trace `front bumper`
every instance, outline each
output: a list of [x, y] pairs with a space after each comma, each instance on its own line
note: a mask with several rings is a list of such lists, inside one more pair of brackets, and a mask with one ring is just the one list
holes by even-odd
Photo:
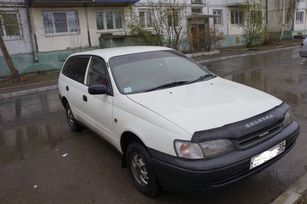
[[[163, 189], [178, 192], [190, 192], [201, 191], [224, 186], [250, 176], [260, 171], [274, 163], [286, 154], [292, 149], [299, 134], [299, 126], [297, 122], [292, 122], [291, 124], [278, 134], [264, 142], [251, 148], [241, 151], [237, 151], [209, 160], [188, 160], [162, 153], [152, 149], [148, 149], [153, 158], [156, 174]], [[253, 156], [265, 151], [270, 148], [276, 145], [286, 139], [286, 149], [283, 153], [254, 169], [250, 170], [250, 160]]]

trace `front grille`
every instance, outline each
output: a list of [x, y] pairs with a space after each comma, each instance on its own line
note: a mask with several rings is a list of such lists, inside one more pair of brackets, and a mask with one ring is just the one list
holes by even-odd
[[262, 129], [258, 130], [255, 131], [242, 136], [234, 140], [233, 141], [235, 145], [238, 149], [246, 149], [258, 144], [268, 139], [277, 134], [282, 130], [283, 126], [283, 121], [281, 120]]

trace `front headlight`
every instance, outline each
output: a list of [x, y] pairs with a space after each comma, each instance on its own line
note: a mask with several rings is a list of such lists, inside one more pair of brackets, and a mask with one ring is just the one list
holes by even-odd
[[218, 156], [234, 150], [234, 147], [231, 141], [229, 140], [222, 139], [218, 140], [208, 141], [200, 143], [200, 145], [202, 148], [205, 158], [210, 158]]
[[290, 108], [289, 108], [285, 115], [284, 120], [283, 124], [284, 122], [284, 127], [286, 127], [291, 123], [292, 123], [294, 119], [293, 114]]
[[218, 156], [234, 150], [234, 146], [230, 140], [220, 139], [219, 140], [215, 140], [198, 143], [193, 143], [186, 141], [182, 141], [176, 140], [174, 144], [176, 153], [180, 157], [188, 159], [197, 159], [210, 158]]

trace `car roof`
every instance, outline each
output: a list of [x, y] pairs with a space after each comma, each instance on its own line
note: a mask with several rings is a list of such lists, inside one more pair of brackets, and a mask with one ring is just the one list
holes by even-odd
[[75, 53], [69, 56], [86, 55], [94, 55], [102, 57], [105, 61], [109, 61], [110, 58], [117, 56], [125, 55], [130, 54], [140, 53], [145, 52], [157, 51], [168, 50], [172, 50], [172, 49], [167, 47], [153, 46], [129, 46], [125, 47], [121, 47], [111, 48], [99, 49], [82, 52]]

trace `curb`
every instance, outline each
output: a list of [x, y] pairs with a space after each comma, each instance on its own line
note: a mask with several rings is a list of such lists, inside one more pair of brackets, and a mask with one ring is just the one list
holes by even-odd
[[298, 48], [300, 46], [296, 45], [294, 46], [288, 47], [278, 48], [262, 51], [256, 51], [248, 53], [233, 55], [222, 57], [215, 58], [211, 59], [203, 60], [198, 60], [197, 62], [201, 64], [204, 63], [213, 62], [218, 61], [231, 59], [238, 58], [242, 57], [251, 56], [262, 54], [272, 53], [273, 52], [285, 50], [289, 50], [294, 48]]
[[304, 174], [306, 175], [304, 175], [292, 185], [283, 193], [276, 199], [270, 204], [296, 204], [302, 199], [303, 195], [307, 193], [307, 173]]
[[5, 99], [7, 99], [13, 97], [25, 95], [37, 93], [46, 91], [53, 90], [57, 89], [58, 85], [53, 85], [44, 87], [36, 88], [25, 90], [14, 92], [2, 94], [0, 94], [0, 100]]

